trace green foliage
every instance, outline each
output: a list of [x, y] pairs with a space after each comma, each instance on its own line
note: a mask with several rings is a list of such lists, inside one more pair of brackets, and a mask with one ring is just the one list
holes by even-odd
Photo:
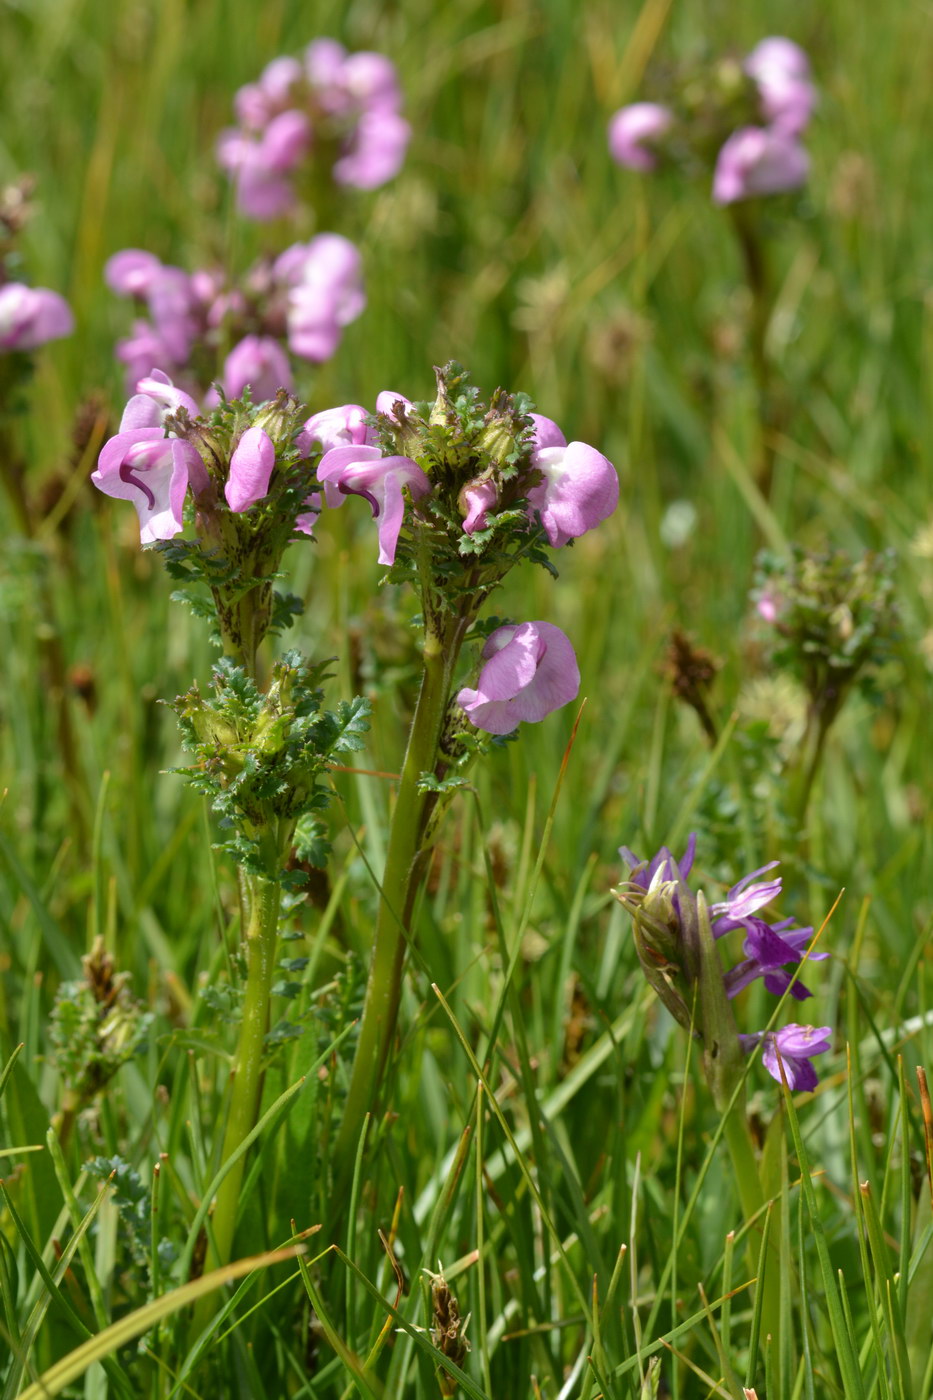
[[[203, 700], [197, 683], [174, 703], [186, 749], [194, 752], [197, 762], [179, 771], [201, 792], [209, 797], [221, 827], [234, 832], [221, 846], [239, 862], [263, 876], [270, 874], [264, 848], [268, 833], [280, 823], [295, 824], [300, 818], [323, 810], [330, 801], [330, 789], [323, 780], [330, 764], [340, 757], [362, 749], [370, 711], [369, 702], [361, 697], [338, 702], [335, 711], [324, 710], [322, 684], [330, 663], [308, 666], [297, 651], [288, 651], [275, 663], [268, 691], [262, 691], [250, 675], [224, 657], [216, 665], [213, 676], [214, 696]], [[308, 859], [308, 852], [323, 856], [319, 827], [312, 826], [303, 832], [298, 859]], [[287, 873], [286, 884], [296, 883]]]
[[[336, 5], [74, 4], [6, 6], [0, 77], [11, 118], [0, 155], [0, 183], [34, 171], [39, 210], [20, 240], [18, 273], [69, 296], [81, 333], [36, 357], [0, 356], [11, 379], [3, 452], [0, 642], [0, 1064], [22, 1045], [0, 1099], [0, 1365], [4, 1400], [92, 1341], [55, 1383], [66, 1396], [283, 1395], [329, 1400], [356, 1393], [434, 1400], [443, 1387], [490, 1400], [633, 1400], [714, 1395], [928, 1397], [933, 1234], [916, 1066], [931, 1063], [931, 666], [929, 328], [929, 18], [921, 7], [621, 4]], [[573, 717], [562, 713], [490, 750], [452, 790], [417, 907], [401, 1025], [383, 1100], [369, 1124], [351, 1211], [338, 1209], [325, 1161], [341, 1120], [406, 722], [416, 701], [412, 607], [394, 583], [418, 578], [408, 548], [381, 590], [369, 510], [350, 499], [273, 568], [302, 653], [338, 657], [335, 679], [307, 674], [313, 704], [268, 710], [228, 669], [190, 701], [202, 724], [233, 724], [244, 768], [226, 773], [203, 734], [188, 757], [212, 797], [270, 810], [309, 790], [334, 800], [299, 821], [275, 977], [302, 990], [276, 1004], [263, 1055], [262, 1128], [247, 1154], [235, 1232], [236, 1279], [198, 1303], [209, 1194], [219, 1163], [242, 999], [237, 850], [215, 849], [199, 796], [168, 773], [181, 761], [173, 717], [159, 704], [212, 672], [204, 621], [171, 603], [160, 552], [203, 601], [215, 582], [241, 597], [247, 574], [228, 547], [196, 556], [180, 541], [140, 554], [133, 510], [85, 487], [97, 450], [87, 417], [118, 420], [124, 392], [111, 349], [132, 315], [104, 289], [103, 261], [120, 247], [147, 247], [171, 264], [247, 268], [263, 248], [334, 226], [361, 243], [369, 305], [331, 362], [304, 371], [298, 389], [310, 412], [396, 388], [430, 417], [430, 365], [462, 358], [480, 386], [520, 388], [567, 434], [601, 448], [619, 467], [623, 500], [614, 520], [561, 555], [559, 586], [537, 570], [512, 570], [477, 640], [508, 618], [554, 617], [576, 642], [587, 704], [557, 793]], [[745, 1086], [774, 1205], [767, 1224], [780, 1252], [781, 1347], [769, 1346], [756, 1291], [765, 1225], [742, 1209], [689, 1037], [643, 995], [636, 947], [608, 890], [623, 874], [616, 848], [681, 847], [695, 827], [706, 888], [779, 856], [794, 916], [817, 925], [846, 886], [819, 946], [833, 955], [800, 1018], [838, 1027], [818, 1095], [782, 1109], [780, 1089], [754, 1066]], [[752, 320], [738, 249], [704, 182], [624, 173], [610, 163], [602, 134], [614, 108], [651, 92], [652, 74], [785, 32], [809, 49], [820, 94], [809, 190], [763, 210], [776, 297], [764, 344], [782, 399], [767, 500], [757, 485], [758, 395], [747, 352]], [[212, 152], [237, 87], [320, 32], [397, 61], [415, 140], [399, 179], [281, 229], [237, 220]], [[780, 813], [808, 696], [777, 672], [747, 598], [762, 542], [777, 555], [897, 557], [897, 657], [875, 673], [871, 707], [853, 689], [827, 737], [803, 824]], [[100, 1051], [95, 1006], [67, 989], [98, 932], [115, 953], [149, 1033], [66, 1123], [62, 1097]], [[677, 624], [720, 662], [708, 699], [716, 746], [661, 676], [665, 638]], [[524, 519], [517, 500], [489, 536], [450, 546], [450, 573], [505, 554]], [[446, 1356], [428, 1280], [442, 1269], [473, 1349]], [[292, 1239], [292, 1220], [306, 1252], [298, 1261], [250, 1259]], [[358, 691], [374, 697], [370, 730], [338, 701]], [[739, 1009], [755, 1025], [771, 1004], [753, 987]], [[479, 436], [483, 414], [458, 386], [453, 397]], [[65, 1176], [55, 1175], [45, 1134], [60, 1138]], [[453, 540], [454, 500], [435, 528]]]

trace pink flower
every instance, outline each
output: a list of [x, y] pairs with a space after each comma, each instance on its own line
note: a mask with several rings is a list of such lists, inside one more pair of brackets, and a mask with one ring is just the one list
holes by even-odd
[[481, 671], [476, 689], [463, 688], [457, 695], [457, 701], [476, 727], [492, 734], [505, 734], [514, 730], [520, 721], [537, 722], [556, 709], [574, 699], [579, 692], [580, 676], [572, 644], [561, 630], [547, 621], [505, 625], [491, 634], [481, 652], [486, 664]]
[[267, 495], [275, 461], [275, 447], [270, 437], [261, 427], [253, 426], [244, 432], [231, 457], [228, 478], [223, 491], [232, 512], [242, 513]]
[[379, 520], [379, 563], [389, 565], [394, 563], [398, 539], [404, 521], [405, 499], [403, 492], [406, 488], [414, 501], [431, 491], [430, 481], [423, 471], [412, 459], [402, 456], [383, 456], [380, 447], [365, 445], [332, 448], [322, 459], [317, 470], [318, 480], [322, 483], [328, 506], [338, 506], [346, 494], [361, 495], [370, 502], [374, 518]]
[[157, 427], [162, 428], [166, 417], [184, 407], [192, 419], [199, 415], [198, 406], [192, 398], [174, 385], [167, 375], [158, 369], [153, 369], [149, 375], [140, 379], [136, 385], [136, 393], [125, 406], [121, 421], [120, 433], [139, 428]]
[[164, 341], [150, 322], [142, 319], [136, 319], [132, 324], [131, 335], [118, 341], [116, 348], [116, 359], [126, 366], [126, 384], [128, 389], [132, 389], [140, 378], [145, 375], [153, 364], [172, 363], [172, 357]]
[[198, 413], [197, 404], [175, 387], [163, 372], [155, 368], [149, 376], [136, 386], [140, 392], [129, 400], [122, 415], [120, 431], [104, 445], [98, 459], [98, 467], [90, 478], [102, 492], [112, 497], [130, 500], [136, 508], [140, 523], [142, 545], [174, 537], [183, 527], [183, 500], [190, 484], [195, 494], [207, 489], [209, 482], [207, 470], [199, 454], [192, 444], [164, 433], [163, 422], [167, 415], [184, 406], [193, 417]]
[[348, 56], [342, 66], [341, 79], [343, 86], [355, 104], [363, 111], [397, 111], [401, 104], [402, 97], [394, 64], [385, 55], [370, 51], [361, 51]]
[[[294, 207], [295, 195], [287, 175], [302, 156], [294, 153], [305, 150], [310, 142], [310, 127], [301, 113], [283, 113], [275, 119], [260, 138], [234, 130], [223, 132], [218, 140], [217, 155], [219, 163], [235, 177], [238, 209], [249, 217], [262, 221], [268, 221], [289, 212]], [[284, 117], [299, 118], [298, 123], [283, 123]]]
[[231, 398], [239, 398], [248, 385], [254, 404], [273, 398], [280, 387], [291, 390], [293, 383], [291, 368], [286, 353], [275, 339], [267, 336], [250, 335], [243, 338], [230, 352], [225, 361], [222, 380], [225, 393]]
[[303, 65], [296, 57], [284, 56], [272, 60], [263, 71], [258, 85], [262, 93], [274, 104], [282, 104], [288, 101], [293, 89], [299, 85], [304, 75]]
[[396, 112], [379, 109], [362, 112], [344, 154], [335, 163], [333, 169], [334, 180], [339, 184], [362, 189], [374, 189], [386, 183], [398, 173], [403, 163], [411, 135], [411, 128], [408, 122]]
[[309, 452], [314, 441], [319, 441], [325, 453], [337, 447], [356, 445], [372, 445], [374, 441], [373, 431], [365, 423], [366, 411], [361, 405], [350, 404], [319, 412], [308, 419], [296, 441], [304, 452]]
[[656, 168], [658, 161], [654, 148], [674, 123], [674, 114], [661, 104], [642, 102], [629, 105], [616, 112], [610, 120], [608, 131], [609, 150], [614, 160], [622, 166], [642, 172], [650, 171]]
[[356, 319], [365, 308], [366, 300], [362, 280], [362, 260], [359, 250], [352, 242], [341, 235], [333, 233], [321, 233], [305, 244], [296, 244], [286, 250], [275, 260], [274, 269], [275, 276], [289, 286], [328, 290], [333, 293], [339, 322], [342, 326]]
[[543, 480], [526, 491], [530, 520], [538, 513], [550, 544], [556, 548], [594, 528], [615, 510], [619, 496], [618, 476], [612, 463], [595, 449], [581, 442], [566, 443], [562, 433], [554, 422], [539, 415], [532, 415], [535, 425], [535, 448], [531, 460], [532, 467], [542, 473]]
[[772, 194], [794, 189], [805, 183], [809, 170], [809, 157], [794, 134], [777, 128], [744, 127], [731, 135], [719, 152], [713, 178], [713, 200], [722, 205], [752, 197]]
[[156, 331], [168, 350], [172, 360], [178, 366], [186, 365], [197, 328], [195, 316], [197, 301], [189, 276], [183, 269], [163, 264], [152, 277], [147, 292], [148, 305]]
[[104, 269], [105, 282], [110, 289], [119, 295], [146, 298], [155, 279], [162, 269], [162, 263], [155, 255], [140, 249], [125, 249], [118, 252], [108, 259]]
[[141, 529], [141, 544], [174, 537], [182, 529], [184, 497], [190, 483], [196, 493], [206, 488], [208, 481], [206, 469], [196, 449], [186, 441], [164, 436], [162, 429], [153, 427], [121, 432], [107, 442], [100, 453], [97, 469], [90, 478], [101, 491], [112, 497], [130, 500], [137, 510]]
[[321, 106], [328, 112], [336, 112], [347, 106], [349, 101], [343, 78], [344, 71], [348, 55], [343, 45], [332, 39], [322, 38], [311, 42], [305, 50], [304, 61], [306, 73]]
[[799, 135], [807, 125], [816, 102], [816, 91], [810, 80], [810, 66], [806, 53], [797, 45], [786, 38], [776, 36], [763, 39], [748, 56], [744, 64], [745, 71], [755, 82], [758, 88], [762, 112], [766, 121], [793, 135]]
[[340, 235], [324, 232], [305, 244], [295, 244], [278, 257], [274, 266], [274, 275], [291, 288], [288, 294], [287, 330], [289, 346], [293, 353], [316, 363], [324, 361], [334, 354], [341, 339], [343, 327], [357, 318], [365, 307], [366, 300], [362, 282], [362, 259], [355, 245]]
[[496, 485], [490, 478], [468, 483], [460, 493], [459, 504], [464, 516], [463, 529], [466, 534], [471, 535], [476, 531], [486, 529], [488, 525], [487, 512], [496, 505], [498, 497]]
[[0, 351], [22, 351], [34, 349], [48, 341], [70, 335], [74, 328], [74, 320], [69, 305], [58, 293], [42, 288], [32, 288], [20, 283], [8, 283], [0, 287]]
[[395, 410], [400, 404], [406, 411], [412, 409], [412, 402], [407, 397], [393, 391], [380, 391], [376, 400], [376, 411], [394, 423], [398, 424], [399, 420]]

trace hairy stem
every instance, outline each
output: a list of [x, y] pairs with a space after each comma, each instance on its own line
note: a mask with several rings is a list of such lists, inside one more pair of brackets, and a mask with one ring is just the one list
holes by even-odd
[[[247, 973], [242, 1015], [233, 1073], [230, 1105], [222, 1151], [222, 1162], [226, 1164], [256, 1124], [260, 1103], [264, 1042], [268, 1028], [271, 991], [275, 962], [281, 887], [277, 881], [251, 875], [245, 882], [250, 901], [249, 920], [246, 931]], [[216, 1267], [229, 1261], [246, 1158], [244, 1153], [226, 1176], [218, 1192], [213, 1218], [213, 1246], [208, 1267]]]
[[347, 1187], [365, 1115], [372, 1110], [388, 1060], [400, 1002], [405, 947], [415, 897], [423, 867], [419, 858], [426, 821], [434, 796], [418, 790], [420, 774], [435, 770], [455, 664], [465, 628], [459, 625], [446, 638], [428, 632], [424, 647], [422, 684], [411, 727], [396, 803], [392, 814], [385, 867], [359, 1035], [342, 1123], [334, 1148], [334, 1174], [338, 1193]]

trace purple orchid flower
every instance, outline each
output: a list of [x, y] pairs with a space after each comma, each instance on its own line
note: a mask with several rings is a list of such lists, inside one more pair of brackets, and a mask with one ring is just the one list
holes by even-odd
[[744, 1050], [749, 1053], [759, 1042], [764, 1041], [762, 1060], [767, 1070], [778, 1083], [782, 1082], [782, 1067], [789, 1087], [795, 1091], [810, 1091], [816, 1088], [819, 1078], [811, 1062], [813, 1056], [827, 1052], [831, 1047], [832, 1028], [828, 1026], [816, 1027], [791, 1023], [775, 1032], [762, 1032], [738, 1037]]
[[673, 125], [675, 120], [673, 113], [663, 105], [649, 102], [639, 102], [624, 107], [615, 113], [609, 122], [608, 139], [610, 154], [619, 165], [641, 172], [647, 172], [656, 169], [658, 159], [654, 147]]
[[650, 861], [640, 859], [626, 846], [619, 847], [619, 853], [630, 868], [629, 882], [645, 890], [649, 889], [656, 876], [664, 880], [671, 880], [685, 883], [691, 871], [695, 856], [697, 840], [695, 833], [691, 833], [683, 856], [678, 862], [667, 847], [663, 847]]
[[612, 463], [594, 448], [577, 441], [568, 444], [557, 424], [539, 415], [532, 415], [534, 423], [534, 448], [531, 459], [531, 466], [542, 474], [542, 481], [527, 491], [530, 520], [539, 515], [550, 545], [557, 548], [593, 529], [615, 510], [619, 497], [618, 475]]
[[752, 197], [774, 194], [797, 188], [806, 182], [809, 172], [809, 157], [794, 133], [775, 126], [766, 128], [750, 126], [737, 130], [729, 137], [719, 152], [713, 178], [713, 201], [722, 206]]
[[389, 565], [394, 563], [398, 539], [404, 520], [405, 499], [403, 491], [407, 488], [412, 499], [416, 501], [431, 490], [430, 481], [422, 469], [410, 458], [402, 456], [383, 456], [381, 449], [375, 445], [354, 445], [335, 448], [325, 454], [318, 467], [317, 475], [324, 488], [326, 503], [332, 507], [341, 505], [343, 496], [350, 494], [364, 496], [372, 506], [373, 518], [378, 519], [379, 563]]
[[68, 303], [56, 292], [43, 288], [33, 288], [21, 283], [11, 282], [0, 287], [0, 351], [25, 351], [32, 350], [49, 341], [70, 335], [74, 328], [74, 318]]
[[123, 414], [120, 431], [104, 445], [98, 459], [98, 468], [90, 477], [99, 490], [112, 497], [130, 500], [138, 512], [142, 544], [173, 538], [183, 527], [184, 498], [190, 484], [196, 495], [207, 489], [209, 482], [207, 470], [197, 450], [188, 441], [165, 435], [163, 421], [168, 414], [183, 407], [194, 416], [198, 411], [195, 402], [175, 387], [161, 371], [153, 370], [152, 375], [137, 386], [143, 391], [129, 399]]
[[579, 691], [580, 676], [572, 644], [561, 630], [549, 622], [537, 621], [502, 626], [491, 634], [484, 645], [482, 656], [486, 663], [480, 674], [476, 689], [464, 688], [457, 695], [457, 702], [477, 728], [496, 735], [509, 734], [521, 721], [536, 722], [576, 697]]
[[236, 513], [242, 513], [267, 495], [275, 461], [275, 448], [271, 438], [260, 426], [252, 426], [244, 432], [230, 459], [229, 475], [224, 488], [224, 493], [231, 510]]
[[[802, 960], [807, 940], [813, 933], [813, 927], [793, 928], [793, 918], [769, 925], [757, 912], [773, 901], [782, 891], [782, 877], [752, 884], [756, 877], [773, 869], [780, 863], [771, 862], [747, 875], [729, 890], [725, 899], [711, 905], [713, 937], [719, 938], [736, 929], [742, 929], [746, 935], [742, 946], [747, 958], [728, 972], [724, 979], [728, 997], [733, 997], [758, 977], [762, 977], [768, 991], [780, 997], [790, 986], [792, 996], [800, 1001], [813, 994], [799, 979], [792, 982], [792, 974], [783, 969]], [[811, 953], [811, 960], [824, 960], [828, 953]]]
[[710, 910], [712, 916], [716, 916], [712, 925], [715, 938], [744, 924], [745, 920], [775, 899], [782, 891], [782, 880], [780, 876], [770, 881], [751, 884], [755, 877], [777, 867], [780, 862], [774, 861], [746, 875], [729, 890], [724, 901], [713, 903]]
[[[772, 994], [780, 997], [790, 988], [792, 997], [803, 1001], [813, 994], [801, 980], [792, 981], [792, 972], [786, 968], [799, 964], [803, 958], [807, 941], [813, 934], [813, 927], [794, 928], [792, 918], [770, 925], [755, 916], [740, 923], [746, 935], [742, 946], [747, 958], [724, 975], [724, 979], [727, 995], [731, 998], [758, 977], [762, 977], [766, 988]], [[829, 955], [824, 952], [813, 952], [808, 956], [811, 961], [825, 960]]]

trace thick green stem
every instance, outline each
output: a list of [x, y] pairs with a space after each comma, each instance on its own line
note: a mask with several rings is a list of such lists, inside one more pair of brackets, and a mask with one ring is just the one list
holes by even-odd
[[[246, 933], [247, 973], [241, 1023], [233, 1072], [230, 1105], [222, 1151], [222, 1162], [227, 1162], [255, 1126], [259, 1110], [265, 1037], [268, 1030], [271, 989], [274, 972], [281, 888], [278, 882], [251, 875], [246, 883], [250, 899], [250, 915]], [[231, 1169], [218, 1191], [212, 1224], [213, 1244], [208, 1267], [216, 1267], [229, 1261], [246, 1158], [244, 1154]]]
[[[757, 1223], [749, 1235], [748, 1250], [749, 1267], [757, 1272], [760, 1259], [760, 1237], [765, 1225], [765, 1210], [767, 1200], [761, 1184], [758, 1163], [743, 1105], [737, 1104], [725, 1115], [723, 1133], [731, 1159], [743, 1214], [747, 1221], [757, 1216]], [[772, 1211], [763, 1279], [759, 1279], [758, 1286], [762, 1291], [762, 1335], [772, 1337], [772, 1354], [774, 1367], [780, 1366], [780, 1331], [781, 1321], [780, 1298], [780, 1200], [776, 1200]]]
[[[701, 891], [697, 896], [697, 934], [699, 950], [699, 1024], [704, 1044], [704, 1070], [715, 1106], [723, 1117], [723, 1134], [731, 1157], [743, 1213], [747, 1220], [758, 1216], [757, 1233], [749, 1236], [749, 1262], [752, 1270], [758, 1270], [759, 1252], [752, 1242], [764, 1227], [763, 1212], [766, 1202], [746, 1115], [743, 1081], [744, 1059], [730, 1002], [725, 991], [721, 966], [704, 895]], [[780, 1309], [779, 1234], [772, 1221], [764, 1278], [759, 1283], [762, 1293], [762, 1321], [766, 1335], [772, 1335], [775, 1366], [779, 1366]]]
[[419, 858], [425, 821], [433, 796], [417, 789], [421, 774], [435, 769], [455, 664], [464, 629], [458, 628], [446, 639], [429, 633], [425, 641], [422, 685], [412, 723], [395, 807], [392, 815], [384, 875], [359, 1034], [343, 1119], [334, 1150], [334, 1180], [339, 1195], [347, 1188], [364, 1119], [372, 1109], [387, 1064], [400, 1001], [406, 938], [421, 871]]

